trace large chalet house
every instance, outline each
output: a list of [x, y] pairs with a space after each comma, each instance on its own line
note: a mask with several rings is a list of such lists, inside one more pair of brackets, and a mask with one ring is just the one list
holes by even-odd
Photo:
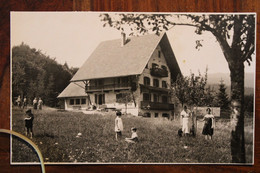
[[[88, 101], [84, 101], [85, 104], [94, 105], [97, 107], [105, 107], [108, 109], [122, 109], [122, 112], [130, 113], [134, 115], [153, 117], [167, 117], [173, 114], [174, 108], [174, 104], [171, 99], [170, 88], [170, 84], [176, 80], [178, 74], [182, 74], [170, 44], [166, 33], [158, 35], [153, 34], [144, 36], [126, 38], [124, 33], [121, 39], [119, 39], [101, 42], [98, 46], [70, 81], [73, 82], [82, 82], [85, 86], [85, 92], [88, 96]], [[68, 107], [73, 107], [76, 103], [74, 98], [70, 98], [75, 101], [72, 101], [68, 97], [67, 102]], [[132, 98], [125, 103], [121, 101], [127, 96]], [[80, 101], [78, 105], [81, 106]]]

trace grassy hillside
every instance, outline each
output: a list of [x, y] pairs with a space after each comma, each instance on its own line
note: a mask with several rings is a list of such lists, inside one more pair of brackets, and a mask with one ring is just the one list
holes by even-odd
[[[124, 163], [128, 162], [141, 163], [231, 163], [230, 146], [230, 134], [229, 123], [224, 121], [217, 121], [215, 132], [212, 141], [206, 141], [201, 133], [203, 124], [198, 121], [198, 132], [197, 137], [186, 137], [178, 138], [177, 131], [181, 126], [179, 121], [171, 121], [159, 118], [151, 118], [135, 117], [128, 115], [122, 115], [124, 126], [123, 138], [131, 136], [130, 127], [137, 126], [140, 142], [136, 144], [127, 144], [124, 140], [116, 141], [115, 139], [114, 124], [115, 114], [111, 113], [87, 115], [79, 112], [61, 112], [54, 109], [49, 109], [45, 108], [42, 111], [34, 112], [35, 116], [34, 127], [35, 136], [32, 140], [38, 145], [43, 155], [45, 162], [90, 163]], [[37, 157], [34, 151], [25, 144], [16, 138], [13, 139], [12, 162], [31, 162], [38, 161]], [[247, 162], [252, 162], [252, 144], [253, 140], [252, 119], [247, 119], [245, 126], [246, 140]], [[13, 108], [12, 126], [14, 131], [24, 134], [24, 112], [17, 108]], [[82, 133], [82, 137], [76, 137], [78, 133]]]

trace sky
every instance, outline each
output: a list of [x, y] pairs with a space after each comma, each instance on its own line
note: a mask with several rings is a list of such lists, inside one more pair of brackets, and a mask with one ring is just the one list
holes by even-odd
[[[113, 28], [107, 27], [103, 27], [103, 24], [100, 20], [99, 13], [91, 12], [11, 12], [11, 47], [20, 45], [23, 42], [31, 47], [41, 51], [44, 54], [53, 58], [59, 63], [64, 64], [66, 61], [69, 67], [81, 67], [100, 42], [113, 39], [119, 39], [121, 36], [121, 32]], [[181, 70], [184, 75], [189, 75], [191, 71], [197, 74], [199, 72], [204, 73], [207, 66], [208, 68], [208, 73], [229, 73], [228, 66], [218, 42], [216, 40], [209, 32], [204, 32], [201, 36], [194, 33], [195, 28], [188, 26], [176, 26], [166, 32]], [[251, 66], [249, 66], [245, 62], [245, 72], [253, 73], [255, 70], [255, 57]], [[195, 47], [195, 40], [202, 40], [203, 47], [198, 51]]]

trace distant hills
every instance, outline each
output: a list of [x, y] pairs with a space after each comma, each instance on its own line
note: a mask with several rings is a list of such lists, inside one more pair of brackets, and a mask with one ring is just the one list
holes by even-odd
[[[224, 80], [223, 81], [227, 88], [227, 93], [230, 94], [230, 85], [231, 87], [230, 75], [227, 73], [208, 73], [208, 84], [209, 86], [214, 87], [215, 90], [218, 90], [219, 86], [220, 80]], [[254, 94], [254, 73], [245, 73], [245, 95], [250, 95]]]

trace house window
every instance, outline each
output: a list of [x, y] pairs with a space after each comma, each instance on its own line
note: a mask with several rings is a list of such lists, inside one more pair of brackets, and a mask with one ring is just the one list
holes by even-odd
[[167, 71], [167, 67], [163, 65], [162, 64], [161, 68]]
[[166, 96], [162, 96], [162, 103], [168, 103], [168, 97]]
[[101, 105], [105, 103], [105, 94], [99, 94], [98, 97], [98, 104]]
[[148, 77], [144, 77], [144, 85], [150, 85], [150, 78]]
[[103, 79], [99, 79], [97, 80], [96, 81], [96, 86], [103, 86], [104, 84], [104, 80]]
[[120, 93], [121, 94], [116, 94], [116, 102], [120, 102], [121, 98], [122, 98], [122, 94]]
[[94, 86], [103, 86], [104, 84], [104, 80], [102, 79], [98, 79], [94, 81]]
[[158, 113], [155, 113], [155, 118], [158, 118]]
[[105, 94], [103, 94], [102, 100], [103, 98], [103, 103], [101, 104], [105, 104]]
[[95, 104], [97, 104], [97, 94], [95, 94]]
[[167, 85], [166, 81], [162, 81], [162, 88], [167, 88]]
[[162, 51], [158, 50], [158, 55], [159, 59], [161, 56], [161, 52]]
[[127, 84], [129, 82], [129, 78], [127, 77], [119, 77], [121, 78], [117, 78], [117, 84]]
[[143, 101], [150, 101], [150, 94], [148, 93], [143, 93]]
[[153, 97], [154, 95], [154, 102], [158, 102], [158, 94], [154, 94]]
[[80, 103], [80, 99], [76, 99], [76, 105], [79, 105]]
[[128, 83], [128, 77], [122, 77], [121, 79], [121, 83]]
[[81, 99], [81, 104], [86, 104], [86, 99]]
[[160, 66], [158, 64], [154, 63], [152, 63], [152, 68], [158, 68]]
[[70, 99], [70, 100], [69, 104], [72, 105], [74, 105], [74, 99]]
[[105, 103], [105, 94], [95, 94], [95, 103], [99, 105], [101, 105]]
[[147, 112], [145, 114], [144, 112], [144, 117], [151, 117], [151, 113]]
[[153, 79], [153, 86], [155, 87], [159, 87], [159, 80], [157, 79]]
[[167, 113], [163, 113], [162, 116], [163, 117], [169, 118], [169, 114]]

